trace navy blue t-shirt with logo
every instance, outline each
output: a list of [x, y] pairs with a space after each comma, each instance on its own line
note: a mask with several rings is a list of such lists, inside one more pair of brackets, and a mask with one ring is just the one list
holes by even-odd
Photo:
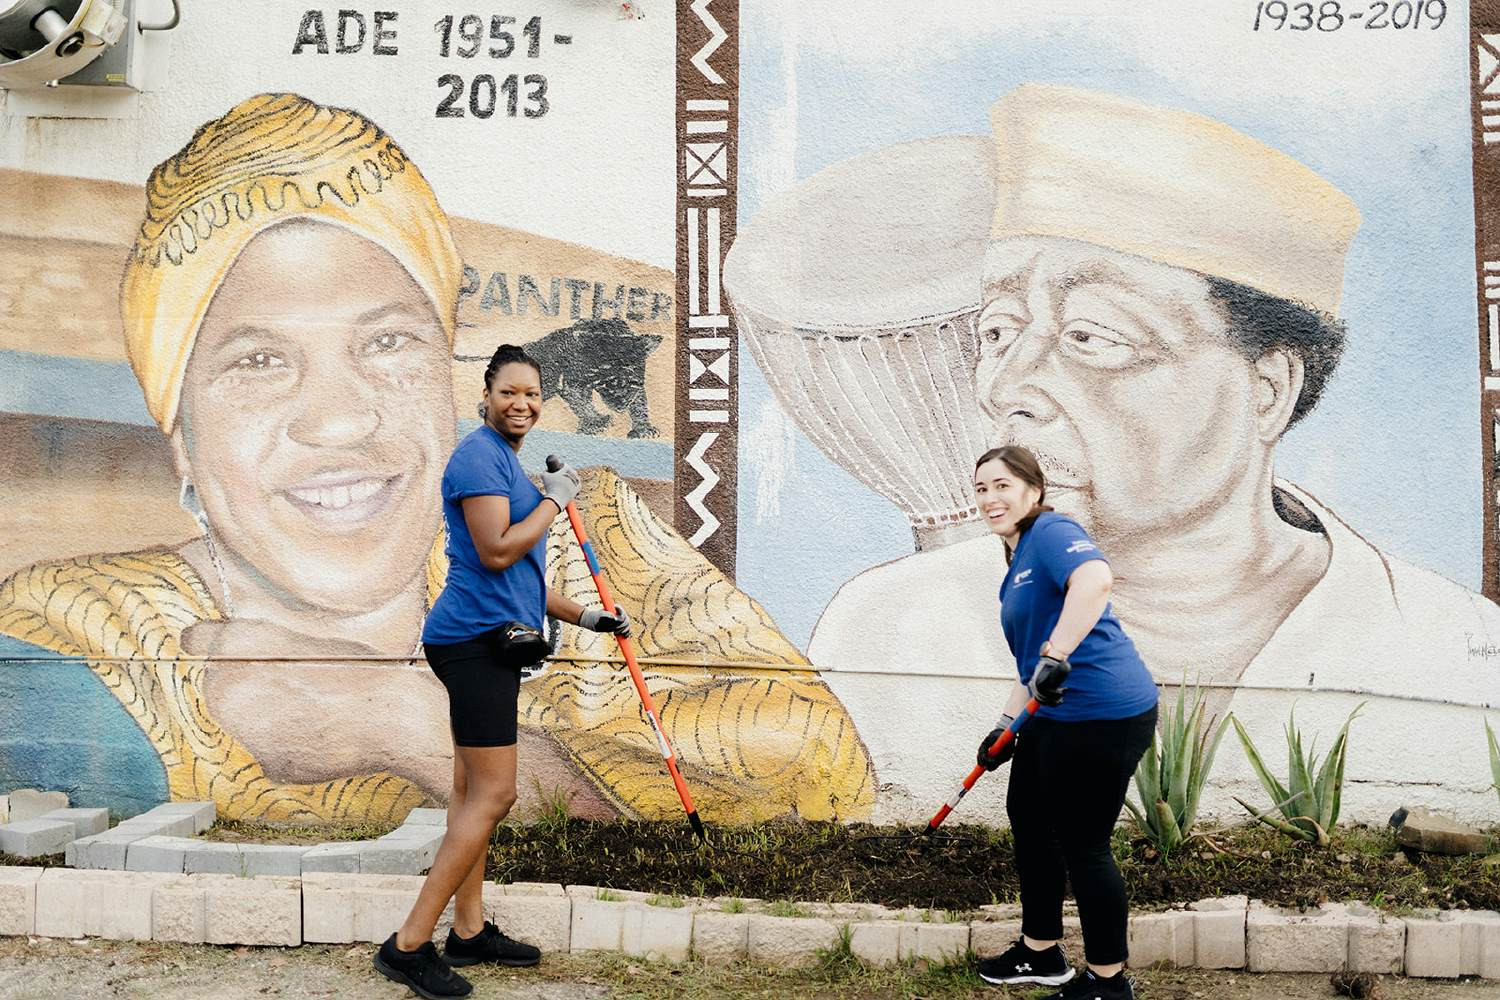
[[499, 573], [483, 566], [469, 532], [461, 501], [470, 496], [494, 495], [507, 497], [511, 523], [518, 523], [533, 512], [542, 500], [542, 494], [525, 474], [513, 449], [497, 431], [485, 424], [468, 434], [457, 446], [446, 467], [441, 486], [449, 565], [445, 586], [426, 619], [421, 640], [428, 644], [451, 644], [466, 641], [509, 621], [517, 621], [541, 630], [546, 609], [546, 533], [522, 558]]
[[[1049, 639], [1061, 614], [1068, 577], [1082, 564], [1096, 560], [1107, 561], [1087, 534], [1074, 520], [1054, 512], [1043, 512], [1021, 536], [1000, 589], [1001, 624], [1023, 683], [1031, 681], [1043, 642]], [[1125, 633], [1108, 604], [1100, 618], [1069, 658], [1072, 668], [1061, 705], [1040, 708], [1036, 715], [1063, 721], [1124, 719], [1145, 712], [1157, 702], [1158, 689], [1129, 637]]]

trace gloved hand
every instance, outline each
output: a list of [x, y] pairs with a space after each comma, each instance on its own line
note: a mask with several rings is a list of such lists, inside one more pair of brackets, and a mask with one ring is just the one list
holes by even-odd
[[988, 751], [1013, 722], [1013, 717], [1007, 714], [1002, 716], [996, 727], [984, 738], [979, 747], [977, 755], [977, 763], [987, 771], [993, 771], [1013, 757], [1017, 737], [1012, 737], [997, 755], [991, 756]]
[[611, 614], [600, 609], [592, 608], [585, 608], [580, 616], [579, 627], [600, 633], [613, 633], [618, 636], [627, 637], [631, 636], [632, 622], [625, 610], [617, 604], [615, 613]]
[[1071, 664], [1065, 659], [1043, 654], [1039, 659], [1028, 686], [1029, 695], [1044, 706], [1056, 706], [1062, 702], [1064, 693], [1067, 689], [1064, 683], [1071, 669]]
[[566, 464], [559, 461], [556, 469], [549, 469], [541, 474], [544, 498], [552, 500], [557, 504], [560, 511], [565, 510], [568, 503], [574, 499], [581, 488], [581, 480], [577, 472]]

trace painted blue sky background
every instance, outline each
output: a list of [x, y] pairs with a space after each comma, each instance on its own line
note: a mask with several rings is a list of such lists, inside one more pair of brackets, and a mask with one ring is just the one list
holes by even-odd
[[[1133, 15], [1092, 0], [987, 4], [960, 2], [916, 28], [904, 21], [912, 7], [866, 0], [788, 5], [745, 0], [741, 40], [740, 218], [747, 221], [784, 185], [853, 155], [899, 141], [948, 133], [989, 134], [988, 105], [1022, 82], [1055, 82], [1090, 87], [1213, 116], [1305, 162], [1354, 198], [1365, 219], [1347, 260], [1343, 314], [1350, 330], [1346, 354], [1318, 409], [1277, 448], [1277, 472], [1311, 491], [1378, 547], [1477, 590], [1481, 567], [1481, 471], [1466, 8], [1452, 1], [1442, 27], [1415, 31], [1254, 32], [1254, 3], [1216, 3], [1214, 13], [1173, 11], [1179, 4], [1147, 2]], [[804, 645], [821, 610], [841, 584], [862, 570], [913, 551], [910, 531], [900, 511], [823, 457], [800, 433], [776, 429], [773, 398], [749, 354], [741, 351], [739, 579], [795, 642]], [[783, 440], [783, 452], [765, 451], [766, 440]]]

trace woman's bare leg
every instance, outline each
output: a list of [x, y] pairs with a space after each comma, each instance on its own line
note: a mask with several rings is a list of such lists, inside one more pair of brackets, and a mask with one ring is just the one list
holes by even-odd
[[[455, 905], [454, 928], [459, 937], [468, 938], [482, 932], [484, 919], [482, 900], [482, 885], [488, 844], [486, 850], [479, 856], [469, 874], [460, 885], [454, 897]], [[448, 809], [449, 823], [453, 822], [455, 814], [464, 806], [468, 794], [467, 779], [462, 756], [455, 751], [453, 758], [453, 788]]]
[[[504, 747], [455, 747], [455, 759], [461, 759], [465, 782], [465, 797], [462, 807], [450, 808], [447, 832], [412, 910], [396, 935], [396, 946], [404, 951], [411, 951], [430, 941], [437, 922], [449, 899], [454, 897], [462, 885], [475, 877], [476, 865], [482, 880], [482, 863], [495, 828], [516, 801], [516, 745]], [[479, 883], [476, 878], [473, 892], [478, 897]]]

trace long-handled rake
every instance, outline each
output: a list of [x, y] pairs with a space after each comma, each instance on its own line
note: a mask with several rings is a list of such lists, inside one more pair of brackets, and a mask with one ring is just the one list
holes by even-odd
[[[631, 639], [617, 634], [616, 638], [632, 681], [657, 740], [659, 749], [668, 769], [693, 831], [701, 841], [706, 841], [705, 829], [697, 814], [691, 794], [679, 769], [674, 753], [636, 660]], [[574, 503], [570, 501], [566, 509], [574, 533], [581, 547], [604, 609], [608, 613], [613, 614], [617, 611], [609, 588], [603, 577], [600, 567]], [[553, 454], [546, 458], [547, 469], [554, 472], [562, 467], [562, 460]]]

